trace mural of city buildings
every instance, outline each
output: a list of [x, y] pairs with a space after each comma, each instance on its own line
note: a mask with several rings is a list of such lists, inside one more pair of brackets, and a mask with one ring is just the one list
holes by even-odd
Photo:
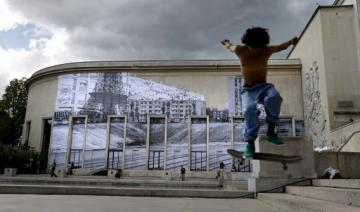
[[[242, 134], [243, 124], [241, 119], [233, 121], [229, 117], [241, 115], [241, 93], [242, 78], [238, 76], [229, 76], [228, 81], [228, 108], [211, 108], [206, 106], [206, 96], [186, 88], [181, 88], [125, 72], [112, 73], [83, 73], [62, 75], [58, 77], [58, 87], [49, 157], [49, 166], [55, 160], [58, 166], [65, 166], [68, 141], [70, 137], [70, 155], [68, 163], [72, 163], [75, 168], [85, 168], [98, 169], [105, 168], [106, 156], [108, 156], [107, 168], [141, 169], [161, 169], [178, 170], [182, 165], [189, 169], [202, 171], [206, 169], [206, 160], [209, 160], [209, 170], [217, 169], [220, 162], [224, 162], [230, 170], [234, 161], [225, 151], [231, 147], [231, 132], [234, 132], [234, 147], [241, 150], [245, 145]], [[292, 130], [291, 120], [281, 120], [277, 129], [280, 135], [292, 135]], [[148, 115], [155, 117], [150, 121], [150, 139], [148, 156], [146, 152], [146, 142], [148, 130]], [[296, 120], [296, 134], [301, 136], [304, 131], [303, 120]], [[164, 141], [165, 122], [163, 117], [167, 117], [167, 126], [166, 165], [164, 161], [165, 148]], [[266, 125], [263, 119], [264, 109], [259, 105], [263, 125], [259, 133], [265, 133]], [[115, 118], [110, 120], [110, 131], [108, 124], [109, 115], [127, 116], [126, 124], [124, 118]], [[107, 154], [106, 151], [106, 134], [108, 129], [110, 134], [110, 144]], [[209, 117], [209, 127], [204, 118], [188, 120], [191, 116], [195, 117]], [[206, 152], [207, 132], [209, 128], [209, 152]], [[189, 153], [189, 136], [191, 132], [191, 153]], [[188, 168], [188, 155], [191, 154], [191, 164]], [[189, 121], [191, 125], [189, 132]]]
[[160, 115], [167, 115], [170, 122], [179, 122], [183, 121], [190, 115], [204, 115], [206, 110], [204, 96], [193, 92], [165, 85], [149, 80], [147, 80], [124, 73], [87, 73], [85, 74], [76, 74], [64, 75], [59, 77], [59, 87], [57, 97], [55, 117], [59, 120], [68, 120], [69, 115], [80, 114], [84, 114], [88, 115], [91, 122], [102, 122], [107, 119], [107, 115], [116, 115], [127, 114], [130, 121], [139, 122], [145, 122], [147, 114]]

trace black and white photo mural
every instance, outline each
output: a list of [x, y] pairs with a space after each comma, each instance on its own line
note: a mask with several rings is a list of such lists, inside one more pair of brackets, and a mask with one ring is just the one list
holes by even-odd
[[[115, 169], [142, 170], [146, 169], [157, 170], [179, 170], [181, 166], [194, 171], [214, 170], [218, 168], [220, 162], [224, 162], [227, 169], [231, 169], [233, 162], [231, 157], [226, 153], [226, 149], [233, 148], [242, 150], [245, 146], [242, 132], [243, 126], [241, 115], [241, 98], [242, 78], [238, 76], [229, 76], [227, 82], [227, 98], [226, 107], [207, 106], [208, 96], [191, 88], [177, 86], [157, 80], [137, 74], [124, 72], [112, 72], [110, 73], [84, 73], [60, 75], [58, 79], [58, 86], [49, 157], [49, 166], [55, 161], [59, 167], [71, 164], [76, 168], [86, 168], [94, 170], [106, 168]], [[281, 135], [293, 135], [292, 127], [293, 121], [285, 119], [280, 122], [278, 130]], [[296, 135], [303, 135], [303, 120], [296, 120]], [[263, 121], [264, 111], [259, 105], [261, 113], [260, 117]], [[264, 122], [260, 132], [265, 133], [266, 126]]]

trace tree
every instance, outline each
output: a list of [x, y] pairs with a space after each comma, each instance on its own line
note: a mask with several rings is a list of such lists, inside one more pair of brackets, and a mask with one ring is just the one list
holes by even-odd
[[16, 79], [12, 80], [8, 86], [7, 86], [0, 102], [0, 144], [9, 144], [14, 145], [19, 143], [20, 141], [26, 110], [27, 98], [27, 93], [25, 85], [26, 78], [22, 78], [20, 79]]

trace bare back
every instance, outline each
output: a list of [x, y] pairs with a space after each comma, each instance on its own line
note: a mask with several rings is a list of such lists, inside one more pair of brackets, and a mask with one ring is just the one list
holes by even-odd
[[238, 45], [235, 50], [236, 55], [238, 56], [241, 62], [241, 66], [243, 75], [245, 81], [244, 86], [250, 87], [257, 84], [262, 83], [266, 83], [268, 60], [273, 53], [275, 52], [275, 48], [271, 46], [267, 46], [263, 48], [255, 49], [251, 49], [246, 46], [242, 46]]
[[243, 75], [245, 81], [244, 86], [249, 87], [253, 86], [260, 83], [266, 83], [268, 60], [273, 53], [279, 52], [288, 48], [291, 44], [296, 45], [298, 38], [294, 36], [294, 38], [286, 42], [279, 45], [269, 46], [265, 46], [261, 48], [252, 48], [246, 45], [233, 45], [229, 40], [225, 39], [221, 43], [238, 56], [241, 62], [241, 66]]

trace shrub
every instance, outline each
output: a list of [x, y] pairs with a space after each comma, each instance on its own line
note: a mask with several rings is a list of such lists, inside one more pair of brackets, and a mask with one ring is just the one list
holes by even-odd
[[40, 156], [38, 152], [31, 148], [27, 146], [22, 145], [18, 146], [8, 145], [0, 145], [0, 173], [3, 173], [5, 167], [6, 168], [17, 168], [17, 173], [36, 173], [39, 168], [40, 160]]

